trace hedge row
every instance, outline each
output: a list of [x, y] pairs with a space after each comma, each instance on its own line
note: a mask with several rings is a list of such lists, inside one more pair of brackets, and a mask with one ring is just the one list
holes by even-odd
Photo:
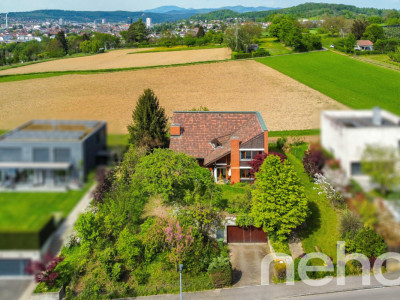
[[41, 248], [47, 240], [51, 234], [55, 231], [56, 228], [53, 216], [51, 216], [45, 224], [40, 231], [34, 232], [0, 232], [0, 250], [36, 250]]
[[231, 58], [234, 59], [240, 59], [251, 58], [252, 56], [252, 54], [250, 53], [244, 53], [232, 52], [232, 54]]
[[377, 50], [368, 51], [364, 51], [356, 50], [355, 53], [357, 55], [371, 55], [382, 54], [382, 52]]

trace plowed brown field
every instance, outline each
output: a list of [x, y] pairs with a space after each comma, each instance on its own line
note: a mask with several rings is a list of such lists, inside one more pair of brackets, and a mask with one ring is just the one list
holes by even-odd
[[101, 54], [96, 55], [72, 58], [62, 59], [39, 63], [0, 71], [0, 75], [21, 74], [30, 73], [60, 71], [91, 70], [108, 69], [123, 68], [140, 67], [164, 65], [177, 64], [206, 61], [230, 59], [230, 50], [227, 48], [217, 48], [215, 49], [207, 49], [184, 51], [156, 52], [152, 53], [144, 53], [128, 54], [136, 52], [143, 51], [149, 49], [132, 49], [116, 50]]
[[13, 82], [0, 83], [0, 129], [11, 129], [31, 119], [96, 119], [108, 121], [110, 133], [125, 133], [127, 124], [131, 122], [131, 113], [139, 96], [145, 88], [152, 88], [170, 117], [174, 110], [187, 110], [201, 105], [213, 110], [252, 111], [260, 111], [269, 130], [309, 129], [319, 127], [319, 113], [325, 109], [343, 109], [345, 106], [273, 69], [255, 61], [233, 61], [227, 62], [166, 68], [86, 75], [69, 75]]

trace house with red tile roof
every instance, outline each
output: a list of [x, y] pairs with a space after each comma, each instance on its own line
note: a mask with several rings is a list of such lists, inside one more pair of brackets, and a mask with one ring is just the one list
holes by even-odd
[[355, 50], [372, 51], [373, 49], [374, 43], [369, 40], [358, 40], [356, 45]]
[[232, 183], [250, 181], [254, 180], [249, 173], [250, 167], [249, 162], [259, 153], [263, 152], [268, 153], [268, 130], [259, 112], [251, 111], [240, 112], [220, 111], [175, 111], [173, 114], [173, 123], [170, 128], [171, 139], [170, 142], [170, 148], [175, 151], [185, 153], [196, 158], [202, 166], [209, 168], [212, 172], [216, 181], [231, 181]]

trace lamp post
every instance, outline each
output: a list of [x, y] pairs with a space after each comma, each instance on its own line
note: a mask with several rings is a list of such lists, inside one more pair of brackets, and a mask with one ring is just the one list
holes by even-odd
[[179, 265], [180, 277], [180, 300], [182, 300], [182, 274], [183, 264], [181, 264]]

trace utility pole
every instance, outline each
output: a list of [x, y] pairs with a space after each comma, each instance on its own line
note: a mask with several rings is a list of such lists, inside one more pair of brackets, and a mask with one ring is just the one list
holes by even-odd
[[180, 277], [180, 300], [182, 300], [183, 295], [182, 294], [182, 274], [183, 264], [181, 264], [179, 265]]

